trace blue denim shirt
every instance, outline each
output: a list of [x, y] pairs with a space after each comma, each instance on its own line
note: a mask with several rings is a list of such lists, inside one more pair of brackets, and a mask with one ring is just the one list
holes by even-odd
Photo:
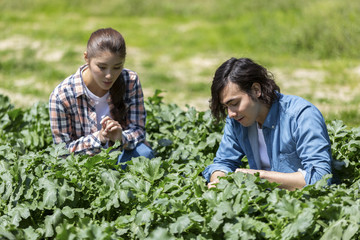
[[[319, 180], [326, 174], [331, 174], [331, 147], [327, 129], [323, 116], [320, 112], [314, 105], [300, 97], [295, 96], [285, 95], [278, 93], [279, 99], [273, 103], [262, 127], [268, 154], [270, 161], [271, 171], [290, 173], [298, 171], [298, 169], [302, 169], [306, 172], [305, 177], [305, 181], [307, 185], [312, 184]], [[251, 169], [261, 169], [260, 156], [259, 157], [257, 128], [256, 121], [251, 127], [243, 127], [240, 123], [233, 119], [227, 117], [223, 136], [213, 164], [209, 165], [202, 173], [206, 180], [209, 181], [211, 176], [214, 171], [219, 170], [226, 173], [235, 171], [241, 164], [241, 159], [246, 155]]]

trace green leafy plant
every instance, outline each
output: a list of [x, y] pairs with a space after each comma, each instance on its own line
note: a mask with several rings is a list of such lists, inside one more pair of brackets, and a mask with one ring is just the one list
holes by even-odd
[[215, 124], [209, 112], [199, 112], [192, 108], [184, 110], [173, 104], [164, 104], [159, 90], [146, 101], [148, 138], [156, 153], [156, 157], [150, 161], [142, 156], [131, 160], [125, 170], [115, 164], [120, 153], [115, 147], [103, 150], [98, 155], [92, 156], [68, 154], [63, 145], [52, 145], [47, 105], [39, 104], [24, 110], [15, 108], [5, 96], [0, 96], [0, 206], [0, 238], [13, 239], [168, 239], [359, 239], [360, 208], [359, 149], [360, 132], [358, 128], [349, 129], [339, 121], [329, 123], [328, 128], [332, 146], [337, 183], [327, 186], [327, 177], [313, 185], [291, 192], [277, 188], [277, 184], [268, 182], [256, 176], [234, 173], [222, 178], [216, 188], [208, 189], [201, 173], [212, 161], [221, 139], [223, 123]]

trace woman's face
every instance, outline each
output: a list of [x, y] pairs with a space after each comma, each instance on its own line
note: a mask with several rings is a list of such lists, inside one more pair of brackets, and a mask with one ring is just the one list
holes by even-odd
[[238, 122], [245, 127], [249, 127], [256, 121], [262, 125], [267, 115], [268, 110], [257, 98], [261, 96], [261, 88], [258, 83], [254, 83], [251, 90], [253, 95], [256, 99], [255, 100], [248, 94], [240, 89], [238, 85], [230, 81], [224, 88], [220, 94], [220, 100], [223, 105], [227, 110], [229, 117], [234, 119]]
[[110, 89], [121, 73], [125, 62], [125, 58], [122, 58], [115, 54], [111, 53], [107, 51], [103, 51], [96, 56], [90, 59], [87, 57], [87, 53], [84, 54], [86, 62], [87, 62], [89, 67], [88, 71], [90, 72], [89, 77], [86, 78], [85, 83], [91, 92], [100, 97], [104, 96]]

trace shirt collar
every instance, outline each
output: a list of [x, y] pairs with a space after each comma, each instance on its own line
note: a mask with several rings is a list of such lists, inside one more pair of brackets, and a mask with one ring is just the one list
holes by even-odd
[[279, 101], [282, 96], [282, 94], [277, 92], [276, 95], [277, 93], [278, 98], [271, 106], [267, 116], [264, 122], [263, 127], [271, 128], [275, 128], [277, 124], [277, 121], [279, 109]]
[[85, 85], [83, 84], [85, 84], [82, 77], [82, 71], [89, 66], [86, 64], [85, 64], [79, 68], [75, 74], [74, 80], [75, 90], [75, 94], [76, 98], [77, 98], [82, 95], [86, 94]]

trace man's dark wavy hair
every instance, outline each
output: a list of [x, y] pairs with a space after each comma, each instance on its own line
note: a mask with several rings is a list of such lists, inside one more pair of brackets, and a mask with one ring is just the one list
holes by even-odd
[[256, 63], [252, 60], [248, 58], [231, 58], [226, 61], [216, 70], [211, 87], [210, 109], [213, 116], [218, 122], [226, 118], [227, 114], [226, 108], [221, 103], [220, 95], [225, 86], [231, 81], [239, 86], [239, 88], [250, 96], [255, 100], [255, 97], [252, 95], [251, 88], [254, 83], [260, 83], [262, 95], [259, 97], [259, 101], [270, 106], [278, 97], [276, 92], [280, 92], [279, 86], [275, 83], [273, 74], [264, 67]]

